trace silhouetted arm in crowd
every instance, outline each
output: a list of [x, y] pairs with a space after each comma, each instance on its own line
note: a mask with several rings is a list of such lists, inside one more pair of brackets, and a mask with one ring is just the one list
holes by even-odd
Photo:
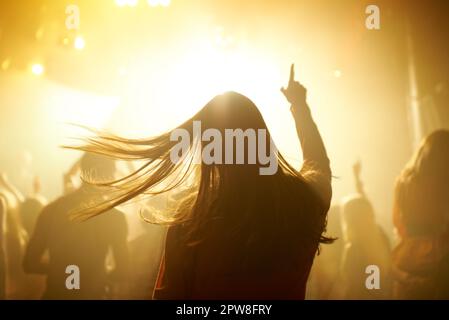
[[331, 184], [331, 173], [330, 164], [323, 141], [321, 137], [318, 129], [313, 119], [308, 105], [306, 101], [306, 89], [298, 82], [294, 78], [294, 65], [292, 64], [290, 72], [290, 78], [287, 88], [281, 88], [282, 92], [291, 105], [291, 112], [295, 121], [297, 132], [302, 149], [304, 162], [301, 172], [305, 179], [310, 182], [319, 194], [326, 206], [330, 205], [332, 193]]
[[3, 174], [0, 174], [0, 186], [3, 186], [4, 189], [12, 194], [16, 199], [19, 203], [23, 202], [25, 198], [22, 194], [9, 180], [5, 173], [1, 173]]
[[48, 207], [45, 207], [39, 216], [32, 236], [29, 241], [26, 250], [23, 262], [23, 268], [26, 273], [43, 274], [47, 274], [48, 270], [48, 263], [43, 261], [43, 257], [45, 252], [48, 248], [48, 238], [47, 236], [49, 228], [48, 217]]
[[366, 197], [366, 196], [363, 183], [360, 176], [361, 170], [361, 163], [362, 162], [358, 161], [353, 165], [353, 171], [355, 182], [356, 190], [361, 196]]
[[3, 225], [6, 214], [6, 204], [1, 195], [0, 193], [0, 300], [4, 300], [6, 297], [6, 261], [4, 248]]

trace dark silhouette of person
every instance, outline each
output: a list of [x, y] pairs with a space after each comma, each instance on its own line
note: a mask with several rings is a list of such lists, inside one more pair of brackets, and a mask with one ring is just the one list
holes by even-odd
[[[32, 185], [32, 193], [26, 196], [19, 206], [19, 215], [22, 228], [26, 235], [23, 246], [25, 248], [34, 229], [37, 220], [40, 213], [47, 203], [47, 201], [41, 193], [41, 185], [39, 177], [36, 176], [33, 180]], [[41, 275], [31, 274], [23, 274], [24, 284], [21, 290], [20, 299], [30, 299], [35, 300], [41, 297], [45, 287], [45, 277]], [[23, 257], [21, 261], [22, 264]]]
[[0, 300], [4, 300], [6, 297], [6, 257], [4, 247], [5, 247], [4, 234], [3, 229], [4, 231], [4, 221], [6, 214], [6, 203], [0, 193]]
[[23, 196], [20, 192], [9, 180], [6, 173], [0, 173], [0, 196], [3, 200], [3, 206], [4, 224], [3, 233], [6, 267], [6, 299], [24, 299], [28, 298], [27, 287], [27, 278], [21, 267], [25, 247], [26, 237], [26, 233], [23, 228], [20, 218], [20, 205], [23, 200]]
[[[112, 209], [103, 215], [86, 221], [80, 221], [72, 219], [72, 213], [82, 206], [94, 199], [97, 193], [96, 187], [85, 182], [76, 190], [61, 197], [44, 208], [39, 216], [33, 233], [28, 245], [23, 263], [24, 270], [29, 273], [45, 274], [47, 278], [44, 299], [105, 299], [110, 283], [124, 283], [128, 267], [127, 224], [124, 215], [116, 209]], [[85, 154], [80, 161], [80, 168], [83, 176], [95, 179], [106, 180], [114, 178], [115, 168], [115, 162], [102, 156], [90, 154]], [[79, 273], [79, 289], [69, 289], [66, 285], [66, 280], [70, 274], [66, 273], [66, 268], [72, 265], [78, 267]], [[111, 250], [113, 255], [115, 268], [108, 272], [106, 262], [109, 250]]]
[[129, 243], [130, 253], [130, 264], [133, 268], [133, 272], [129, 276], [130, 283], [129, 292], [129, 297], [132, 299], [143, 300], [149, 300], [152, 298], [152, 294], [157, 277], [164, 243], [165, 229], [160, 226], [148, 223], [141, 219], [142, 233], [139, 235]]
[[214, 141], [224, 152], [212, 151], [215, 161], [204, 160], [197, 166], [194, 160], [198, 150], [207, 151], [213, 139], [190, 139], [185, 156], [179, 161], [173, 160], [173, 151], [179, 147], [179, 140], [172, 139], [172, 134], [184, 133], [193, 138], [195, 121], [199, 121], [203, 130], [211, 129], [213, 133], [225, 138], [227, 130], [253, 130], [259, 133], [256, 138], [258, 155], [274, 146], [265, 122], [259, 110], [251, 100], [241, 94], [229, 92], [216, 96], [194, 116], [173, 130], [156, 137], [145, 139], [128, 139], [101, 133], [89, 139], [87, 144], [76, 149], [102, 153], [126, 160], [144, 160], [144, 164], [126, 179], [110, 183], [109, 187], [117, 187], [122, 193], [105, 203], [88, 208], [81, 213], [85, 217], [95, 216], [142, 194], [168, 192], [177, 186], [192, 186], [191, 192], [179, 202], [177, 210], [159, 219], [170, 224], [166, 239], [165, 251], [154, 296], [157, 299], [304, 299], [308, 275], [320, 243], [328, 243], [333, 240], [323, 236], [331, 197], [331, 170], [325, 148], [306, 101], [306, 89], [294, 79], [294, 66], [292, 65], [288, 87], [281, 90], [291, 105], [291, 111], [302, 148], [304, 163], [300, 171], [292, 167], [279, 152], [273, 152], [278, 167], [269, 174], [262, 174], [260, 169], [269, 167], [261, 157], [254, 157], [247, 137], [241, 163], [237, 163], [237, 151], [243, 149], [234, 142], [227, 151], [225, 139]]
[[316, 300], [325, 300], [338, 298], [338, 291], [341, 284], [339, 281], [339, 271], [341, 263], [341, 259], [343, 254], [344, 244], [342, 235], [341, 216], [341, 209], [339, 205], [332, 205], [329, 210], [326, 230], [326, 234], [335, 239], [332, 245], [320, 248], [319, 255], [315, 258], [307, 286], [307, 299]]
[[47, 203], [47, 201], [41, 193], [41, 186], [39, 178], [35, 176], [33, 183], [33, 193], [25, 198], [23, 202], [20, 205], [20, 216], [23, 227], [29, 236], [32, 234], [38, 217], [41, 211]]
[[[361, 169], [361, 163], [357, 162], [353, 167], [357, 194], [349, 196], [343, 199], [342, 208], [342, 219], [344, 246], [341, 265], [341, 277], [339, 282], [340, 292], [339, 298], [346, 299], [385, 299], [390, 298], [391, 280], [391, 247], [387, 236], [381, 226], [376, 223], [375, 213], [371, 203], [366, 195], [360, 175]], [[365, 273], [368, 266], [374, 266], [378, 267], [379, 273], [379, 288], [367, 288], [366, 281], [369, 274]]]
[[437, 130], [427, 136], [397, 179], [395, 193], [393, 220], [401, 242], [393, 249], [394, 297], [398, 299], [441, 299], [449, 297], [449, 279], [448, 275], [449, 257], [449, 201], [449, 130]]

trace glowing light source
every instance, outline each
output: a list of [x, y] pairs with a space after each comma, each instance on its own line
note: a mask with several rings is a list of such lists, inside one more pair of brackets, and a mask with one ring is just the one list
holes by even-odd
[[42, 64], [36, 63], [31, 66], [31, 70], [34, 75], [39, 76], [43, 74], [45, 70], [44, 66]]
[[11, 61], [10, 59], [6, 59], [2, 62], [1, 67], [1, 68], [4, 72], [5, 71], [9, 68]]
[[171, 1], [169, 0], [147, 0], [148, 4], [153, 7], [160, 6], [158, 5], [166, 7], [170, 5]]
[[122, 66], [123, 67], [119, 67], [118, 70], [118, 75], [121, 76], [126, 76], [128, 72], [127, 73], [127, 68]]
[[82, 36], [78, 36], [75, 38], [74, 45], [75, 49], [79, 50], [83, 50], [85, 46], [85, 41], [83, 37]]
[[218, 27], [214, 29], [214, 34], [215, 41], [214, 39], [215, 45], [216, 45], [222, 49], [227, 49], [231, 47], [234, 42], [234, 38], [232, 36], [228, 35], [226, 35], [223, 27]]
[[107, 123], [120, 102], [118, 98], [112, 97], [107, 97], [81, 93], [67, 90], [57, 98], [65, 101], [64, 107], [58, 106], [53, 110], [52, 114], [58, 122], [65, 125], [67, 130], [80, 133], [84, 130], [76, 127], [68, 128], [66, 124], [78, 124], [98, 128], [104, 127]]
[[160, 5], [161, 5], [166, 7], [170, 5], [171, 1], [169, 0], [159, 0]]
[[137, 5], [138, 4], [138, 0], [115, 0], [116, 5], [120, 7], [128, 6], [133, 7]]
[[42, 27], [40, 28], [36, 31], [36, 32], [35, 36], [37, 40], [43, 39], [42, 38], [44, 34], [44, 28]]
[[339, 69], [335, 70], [334, 70], [333, 74], [335, 78], [339, 78], [343, 75], [342, 74], [341, 70], [337, 70]]
[[128, 4], [126, 3], [129, 1], [125, 0], [115, 0], [116, 5], [120, 7], [122, 7]]

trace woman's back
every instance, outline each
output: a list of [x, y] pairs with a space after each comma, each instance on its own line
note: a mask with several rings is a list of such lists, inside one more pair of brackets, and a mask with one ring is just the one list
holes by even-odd
[[[157, 215], [152, 216], [155, 222], [165, 222], [171, 225], [166, 241], [166, 249], [155, 296], [159, 298], [209, 298], [304, 298], [306, 280], [319, 243], [329, 243], [333, 241], [323, 236], [327, 211], [331, 200], [331, 170], [325, 147], [306, 101], [306, 89], [294, 79], [294, 66], [292, 65], [288, 87], [282, 90], [289, 103], [302, 151], [303, 167], [299, 172], [278, 153], [261, 113], [253, 102], [241, 94], [229, 92], [216, 96], [191, 118], [167, 133], [143, 140], [126, 139], [105, 134], [89, 140], [89, 144], [78, 149], [106, 154], [125, 160], [144, 160], [145, 164], [129, 176], [106, 184], [120, 191], [111, 200], [83, 210], [82, 217], [91, 217], [143, 194], [158, 194], [191, 185], [193, 190], [191, 200], [165, 219], [158, 219]], [[196, 166], [196, 159], [203, 160]]]
[[[252, 222], [242, 225], [237, 219], [249, 213], [235, 212], [236, 208], [229, 207], [232, 212], [223, 212], [208, 223], [201, 235], [202, 242], [191, 245], [186, 240], [189, 234], [189, 225], [174, 226], [169, 229], [166, 241], [166, 250], [162, 268], [163, 277], [159, 279], [155, 297], [161, 299], [304, 299], [306, 283], [314, 257], [318, 248], [320, 237], [325, 225], [326, 207], [315, 194], [312, 188], [305, 182], [292, 177], [286, 177], [286, 183], [282, 186], [273, 186], [264, 190], [257, 189], [259, 204], [251, 209]], [[239, 204], [242, 200], [237, 197], [232, 203]], [[276, 211], [275, 206], [276, 201], [280, 202], [280, 208]], [[275, 199], [278, 192], [282, 194], [281, 199]]]

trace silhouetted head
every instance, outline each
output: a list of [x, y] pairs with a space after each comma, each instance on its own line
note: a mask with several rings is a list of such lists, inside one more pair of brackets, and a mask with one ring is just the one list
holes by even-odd
[[90, 153], [85, 153], [80, 160], [80, 165], [81, 175], [84, 180], [91, 181], [101, 181], [101, 182], [114, 180], [115, 178], [116, 166], [115, 161], [110, 158], [101, 155]]
[[[102, 134], [89, 140], [89, 145], [77, 149], [99, 153], [125, 160], [140, 160], [145, 162], [136, 172], [125, 178], [109, 184], [122, 192], [116, 198], [81, 213], [86, 217], [93, 216], [143, 194], [158, 194], [178, 189], [189, 190], [183, 200], [178, 202], [179, 210], [164, 222], [181, 223], [188, 229], [190, 243], [202, 240], [202, 236], [210, 229], [210, 224], [219, 221], [229, 225], [234, 233], [237, 230], [245, 230], [243, 243], [255, 243], [254, 238], [262, 238], [266, 246], [259, 246], [261, 253], [269, 247], [278, 252], [280, 247], [286, 250], [299, 250], [293, 240], [280, 246], [278, 232], [273, 226], [273, 221], [290, 228], [292, 239], [297, 239], [299, 234], [313, 243], [330, 241], [322, 236], [323, 228], [322, 224], [314, 224], [308, 220], [316, 221], [316, 216], [327, 211], [316, 192], [309, 187], [302, 174], [308, 174], [304, 170], [301, 174], [290, 165], [276, 149], [262, 115], [254, 103], [243, 95], [233, 92], [229, 92], [216, 96], [191, 118], [169, 132], [153, 138], [135, 140], [122, 138], [108, 134]], [[184, 157], [178, 157], [178, 150]]]
[[402, 224], [409, 232], [418, 233], [435, 234], [438, 232], [444, 231], [449, 220], [449, 205], [448, 201], [449, 195], [449, 130], [437, 130], [425, 138], [419, 148], [414, 155], [397, 180], [395, 194], [395, 217], [401, 217]]
[[438, 180], [444, 180], [447, 186], [449, 180], [449, 130], [436, 130], [424, 139], [420, 147], [414, 156], [408, 168], [413, 171], [417, 175]]
[[215, 179], [219, 176], [217, 186], [222, 192], [224, 188], [229, 189], [246, 191], [247, 188], [255, 187], [264, 180], [262, 170], [271, 175], [278, 175], [278, 163], [281, 162], [281, 170], [287, 168], [285, 160], [279, 155], [261, 113], [254, 103], [244, 95], [234, 92], [226, 92], [215, 97], [209, 102], [189, 121], [183, 126], [192, 134], [196, 133], [189, 131], [193, 121], [201, 123], [202, 136], [201, 143], [201, 173], [204, 183], [209, 179]]
[[265, 122], [259, 110], [253, 102], [244, 95], [231, 91], [216, 96], [199, 112], [195, 118], [202, 121], [205, 129], [210, 128], [214, 128], [219, 130], [240, 128], [244, 130], [249, 128], [254, 129], [267, 129]]
[[345, 241], [352, 241], [363, 238], [366, 235], [371, 234], [371, 230], [375, 227], [375, 219], [373, 207], [366, 197], [357, 194], [344, 198], [342, 202], [342, 222], [344, 237]]

